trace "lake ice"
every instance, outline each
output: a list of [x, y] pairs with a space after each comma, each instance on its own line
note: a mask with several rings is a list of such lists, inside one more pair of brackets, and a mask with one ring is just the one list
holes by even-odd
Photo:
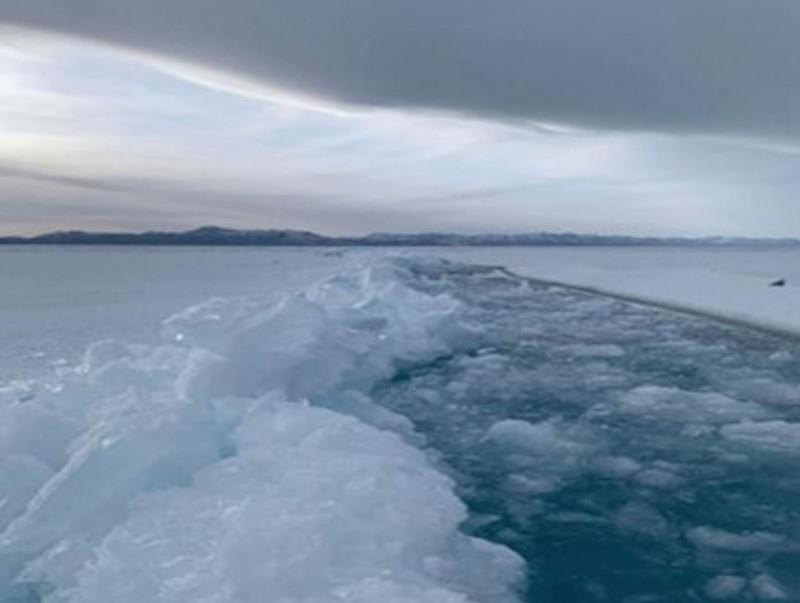
[[[2, 385], [0, 398], [0, 602], [249, 602], [750, 601], [800, 599], [800, 404], [800, 346], [792, 340], [691, 316], [529, 281], [506, 271], [475, 265], [504, 263], [498, 250], [469, 250], [470, 263], [388, 251], [258, 250], [0, 250], [5, 281], [20, 284], [2, 291]], [[536, 249], [526, 259], [536, 269]]]

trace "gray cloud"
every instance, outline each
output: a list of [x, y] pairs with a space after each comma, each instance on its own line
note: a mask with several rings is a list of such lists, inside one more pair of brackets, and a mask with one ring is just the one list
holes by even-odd
[[89, 178], [50, 173], [41, 171], [0, 165], [0, 179], [10, 178], [58, 185], [101, 192], [123, 192], [135, 190], [130, 182], [108, 180], [97, 178]]
[[565, 123], [592, 128], [714, 133], [794, 138], [800, 134], [800, 72], [793, 63], [800, 52], [800, 2], [791, 0], [257, 0], [1, 0], [0, 21], [94, 38], [244, 76], [283, 89], [355, 105], [449, 110], [503, 119]]

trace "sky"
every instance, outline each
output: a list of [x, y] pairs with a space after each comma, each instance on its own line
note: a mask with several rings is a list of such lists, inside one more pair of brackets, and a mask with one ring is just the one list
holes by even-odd
[[800, 4], [793, 0], [234, 0], [0, 0], [0, 234], [29, 234], [62, 229], [107, 230], [180, 230], [211, 224], [230, 227], [308, 229], [331, 234], [434, 231], [474, 233], [544, 231], [673, 236], [800, 236], [800, 72], [794, 64], [800, 53]]

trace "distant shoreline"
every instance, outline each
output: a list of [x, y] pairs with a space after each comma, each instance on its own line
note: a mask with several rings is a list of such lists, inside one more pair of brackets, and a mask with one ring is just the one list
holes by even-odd
[[430, 233], [404, 234], [381, 233], [355, 237], [341, 237], [324, 235], [308, 231], [286, 230], [239, 230], [210, 226], [182, 232], [158, 232], [120, 233], [73, 231], [54, 232], [29, 237], [15, 236], [0, 237], [0, 245], [172, 246], [180, 247], [199, 246], [230, 247], [575, 247], [736, 247], [759, 248], [800, 248], [800, 239], [786, 238], [747, 238], [725, 237], [686, 238], [674, 237], [644, 237], [563, 233], [487, 234], [469, 234]]

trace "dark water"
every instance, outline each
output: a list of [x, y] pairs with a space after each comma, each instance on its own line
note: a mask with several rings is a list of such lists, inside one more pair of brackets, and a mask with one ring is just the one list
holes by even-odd
[[422, 366], [409, 366], [372, 392], [380, 403], [411, 418], [440, 462], [455, 478], [473, 516], [463, 529], [510, 547], [526, 558], [528, 567], [527, 601], [555, 603], [593, 601], [634, 602], [800, 600], [800, 347], [791, 341], [676, 313], [556, 288], [540, 287], [504, 273], [452, 265], [448, 271], [418, 269], [413, 286], [426, 292], [455, 294], [465, 305], [461, 326], [470, 333], [469, 346]]

